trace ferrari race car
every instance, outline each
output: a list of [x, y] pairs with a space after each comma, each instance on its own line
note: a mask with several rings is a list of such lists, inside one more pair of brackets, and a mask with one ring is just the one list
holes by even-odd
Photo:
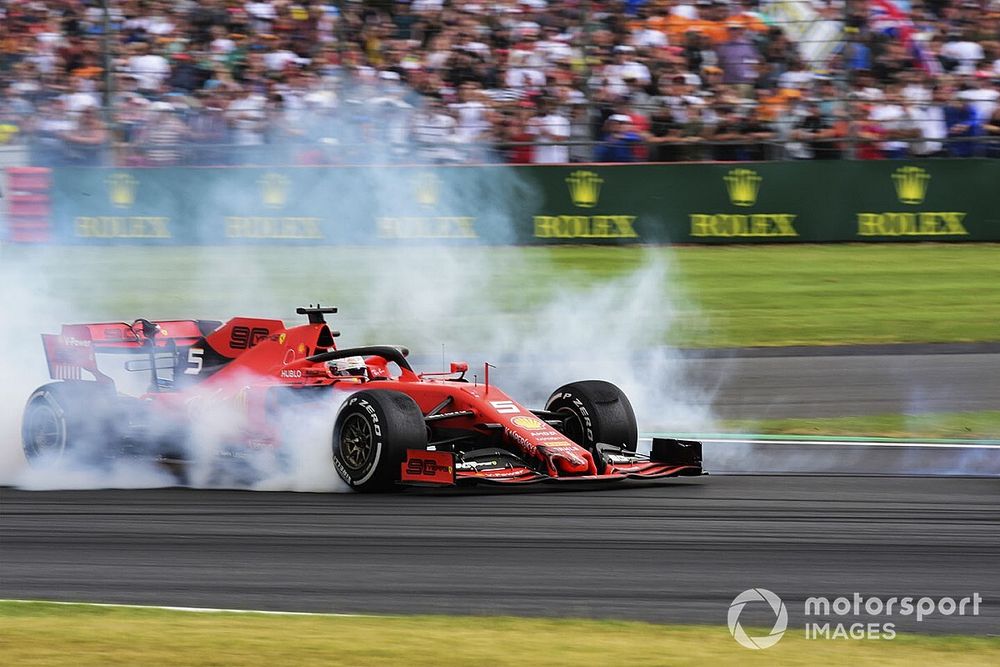
[[[287, 435], [287, 414], [307, 414], [324, 406], [339, 405], [330, 437], [334, 469], [345, 482], [358, 491], [386, 491], [401, 485], [451, 486], [472, 483], [521, 484], [544, 481], [604, 481], [659, 478], [702, 474], [700, 442], [655, 438], [648, 454], [637, 453], [637, 422], [627, 397], [615, 385], [598, 379], [570, 383], [555, 390], [542, 410], [529, 410], [489, 382], [489, 365], [485, 365], [484, 382], [467, 380], [468, 364], [452, 362], [449, 372], [416, 374], [407, 360], [408, 352], [403, 346], [383, 345], [338, 349], [325, 317], [337, 308], [311, 307], [296, 309], [309, 323], [288, 327], [280, 320], [237, 317], [226, 322], [202, 320], [148, 321], [64, 325], [60, 334], [42, 335], [51, 381], [32, 393], [24, 411], [22, 437], [25, 456], [34, 464], [72, 456], [101, 461], [125, 456], [147, 457], [181, 471], [200, 438], [196, 422], [240, 421], [226, 436], [231, 451], [280, 450]], [[115, 379], [98, 369], [98, 359], [124, 354], [124, 370], [148, 374], [149, 383], [140, 397], [119, 393]]]

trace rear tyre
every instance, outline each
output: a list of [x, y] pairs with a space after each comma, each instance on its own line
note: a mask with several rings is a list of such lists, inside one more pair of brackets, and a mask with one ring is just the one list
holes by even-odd
[[35, 390], [27, 401], [22, 422], [22, 445], [27, 460], [33, 464], [55, 462], [71, 454], [89, 459], [96, 459], [109, 450], [108, 443], [115, 439], [109, 428], [115, 403], [115, 393], [112, 388], [95, 382], [65, 381], [47, 384]]
[[631, 404], [623, 392], [614, 384], [599, 380], [587, 380], [570, 383], [559, 388], [548, 399], [545, 410], [565, 415], [562, 431], [567, 437], [591, 452], [600, 473], [604, 473], [607, 465], [603, 455], [597, 448], [598, 443], [608, 444], [629, 451], [636, 451], [638, 436], [637, 422]]
[[359, 391], [350, 396], [338, 412], [333, 435], [333, 451], [334, 465], [340, 477], [355, 490], [363, 492], [379, 492], [391, 490], [401, 478], [401, 465], [405, 458], [407, 449], [427, 449], [427, 433], [422, 412], [412, 398], [400, 392], [390, 390], [380, 391]]

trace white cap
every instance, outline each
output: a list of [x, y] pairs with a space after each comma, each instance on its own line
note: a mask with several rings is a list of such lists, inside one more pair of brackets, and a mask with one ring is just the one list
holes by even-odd
[[609, 121], [618, 122], [631, 122], [631, 118], [627, 115], [623, 114], [614, 114], [609, 117]]

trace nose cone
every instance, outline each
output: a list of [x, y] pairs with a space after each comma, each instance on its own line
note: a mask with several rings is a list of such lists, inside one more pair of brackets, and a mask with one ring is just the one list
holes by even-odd
[[546, 453], [549, 459], [550, 467], [555, 469], [559, 476], [597, 475], [597, 469], [590, 452], [580, 447], [561, 447], [547, 449]]

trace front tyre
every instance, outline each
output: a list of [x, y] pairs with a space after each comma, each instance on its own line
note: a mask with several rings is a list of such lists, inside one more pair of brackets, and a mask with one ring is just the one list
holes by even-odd
[[636, 451], [638, 439], [637, 423], [632, 406], [623, 392], [614, 384], [599, 380], [586, 380], [567, 384], [554, 391], [546, 403], [545, 410], [564, 415], [562, 433], [592, 453], [599, 473], [603, 474], [607, 466], [603, 454], [597, 448], [598, 443], [607, 444], [629, 451]]
[[400, 392], [390, 390], [357, 392], [349, 397], [339, 411], [333, 432], [333, 453], [334, 465], [340, 477], [355, 490], [363, 492], [389, 491], [399, 480], [407, 449], [427, 449], [427, 434], [422, 412], [412, 398]]

